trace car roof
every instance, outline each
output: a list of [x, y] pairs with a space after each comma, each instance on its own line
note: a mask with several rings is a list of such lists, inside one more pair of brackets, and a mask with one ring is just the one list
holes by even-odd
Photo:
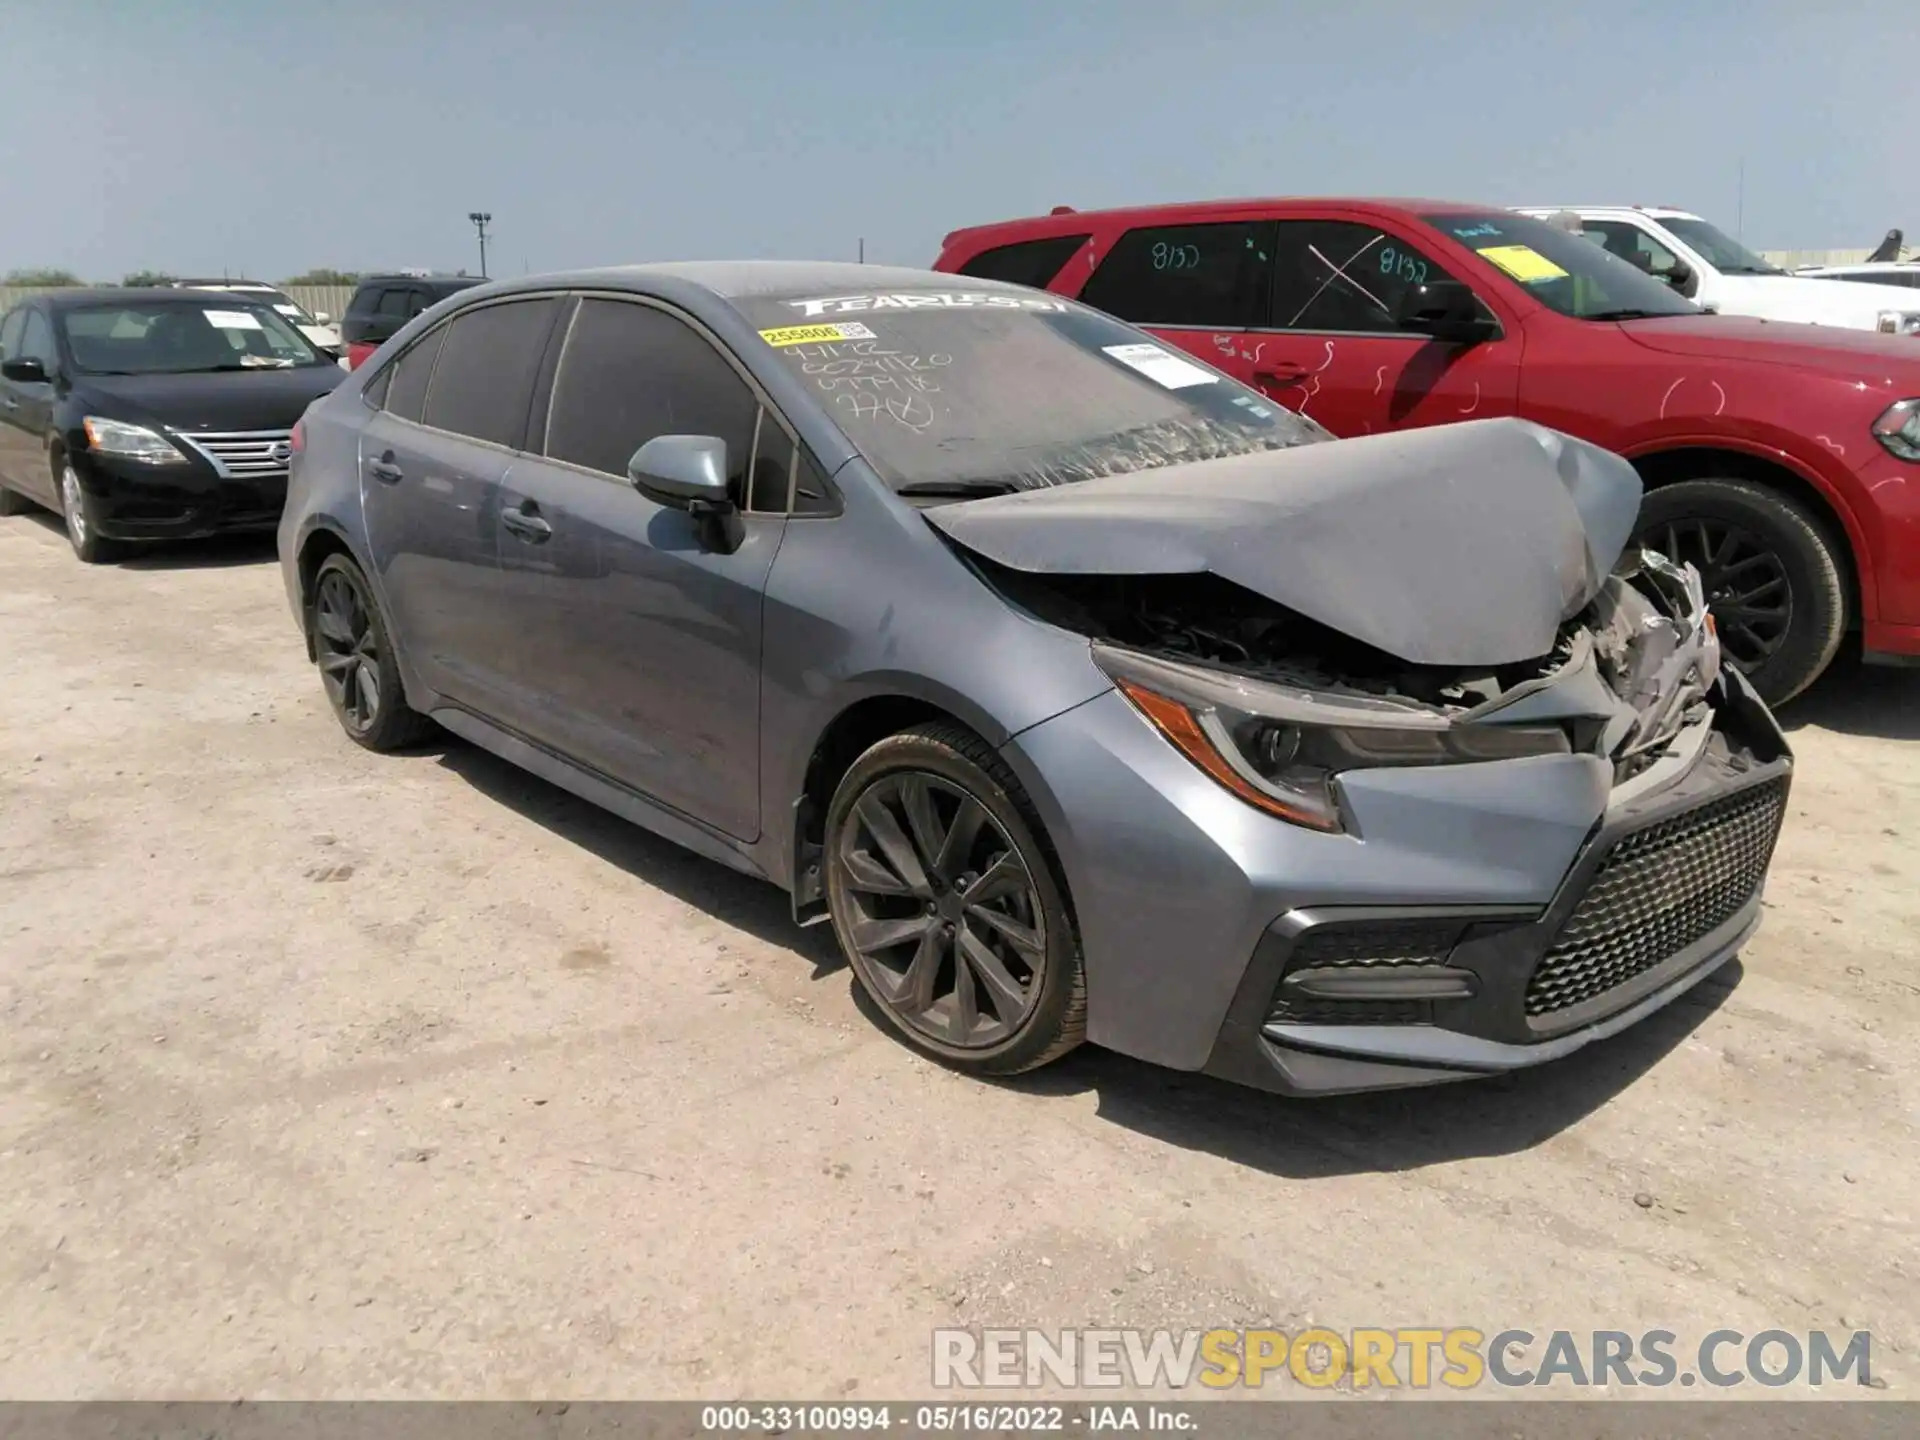
[[[954, 289], [956, 276], [931, 270], [860, 263], [807, 260], [736, 260], [650, 263], [596, 268], [490, 282], [489, 289], [496, 293], [558, 288], [627, 290], [651, 294], [691, 285], [727, 301], [767, 297], [861, 293], [902, 288]], [[967, 276], [964, 287], [971, 291], [1022, 292], [1022, 287]]]
[[[183, 287], [169, 286], [141, 287], [118, 287], [105, 286], [68, 289], [43, 293], [41, 299], [51, 310], [60, 311], [114, 302], [135, 303], [166, 302], [180, 304], [209, 303], [204, 295], [182, 294]], [[232, 303], [239, 304], [264, 303], [251, 301], [236, 295]]]
[[201, 279], [183, 278], [172, 281], [174, 288], [199, 288], [214, 287], [236, 289], [259, 289], [274, 290], [278, 288], [266, 282], [242, 279], [208, 278]]
[[1044, 215], [1011, 218], [959, 228], [949, 233], [943, 243], [950, 244], [958, 238], [1004, 229], [1069, 235], [1090, 223], [1134, 225], [1184, 219], [1201, 220], [1222, 211], [1307, 208], [1333, 206], [1394, 211], [1418, 214], [1456, 214], [1497, 213], [1506, 207], [1465, 201], [1406, 197], [1308, 196], [1247, 197], [1176, 202], [1080, 211], [1063, 205]]

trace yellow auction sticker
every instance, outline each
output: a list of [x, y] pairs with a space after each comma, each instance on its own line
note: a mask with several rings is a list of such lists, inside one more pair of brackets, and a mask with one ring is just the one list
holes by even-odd
[[782, 347], [805, 344], [830, 343], [844, 340], [877, 338], [865, 324], [854, 323], [829, 323], [795, 326], [761, 330], [760, 336], [769, 346]]
[[1568, 272], [1529, 246], [1514, 244], [1479, 249], [1477, 253], [1502, 269], [1521, 283], [1531, 283], [1566, 277]]

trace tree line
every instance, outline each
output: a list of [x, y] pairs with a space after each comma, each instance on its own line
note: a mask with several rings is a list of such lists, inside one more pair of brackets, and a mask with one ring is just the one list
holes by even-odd
[[[13, 269], [0, 278], [0, 285], [25, 288], [51, 288], [80, 286], [87, 283], [71, 271], [53, 267], [27, 267]], [[359, 283], [360, 273], [320, 268], [278, 282], [284, 286], [351, 286]], [[167, 273], [153, 270], [141, 270], [126, 275], [117, 283], [124, 287], [164, 286], [179, 278]]]

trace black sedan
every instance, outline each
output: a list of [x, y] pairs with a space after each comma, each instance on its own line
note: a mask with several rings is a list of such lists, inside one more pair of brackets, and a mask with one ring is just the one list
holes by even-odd
[[271, 530], [283, 509], [293, 427], [310, 403], [338, 385], [344, 372], [270, 305], [240, 297], [159, 290], [78, 289], [27, 299], [0, 319], [0, 514], [15, 513], [36, 502], [61, 514], [77, 556], [90, 564], [113, 558], [124, 542], [187, 538], [234, 530]]

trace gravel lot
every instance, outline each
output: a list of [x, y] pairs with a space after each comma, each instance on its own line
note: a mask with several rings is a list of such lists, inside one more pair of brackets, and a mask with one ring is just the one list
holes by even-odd
[[1872, 1329], [1876, 1372], [1896, 1395], [1920, 1389], [1920, 861], [1920, 675], [1843, 669], [1789, 713], [1802, 765], [1762, 932], [1740, 962], [1640, 1029], [1522, 1078], [1394, 1096], [1290, 1103], [1085, 1050], [1054, 1070], [1002, 1088], [967, 1082], [909, 1055], [863, 1014], [825, 930], [794, 931], [781, 893], [685, 854], [460, 743], [375, 758], [340, 736], [296, 639], [268, 542], [198, 546], [99, 570], [79, 566], [50, 518], [0, 520], [0, 1394], [19, 1397], [906, 1396], [929, 1392], [929, 1330], [938, 1324], [1601, 1327]]

